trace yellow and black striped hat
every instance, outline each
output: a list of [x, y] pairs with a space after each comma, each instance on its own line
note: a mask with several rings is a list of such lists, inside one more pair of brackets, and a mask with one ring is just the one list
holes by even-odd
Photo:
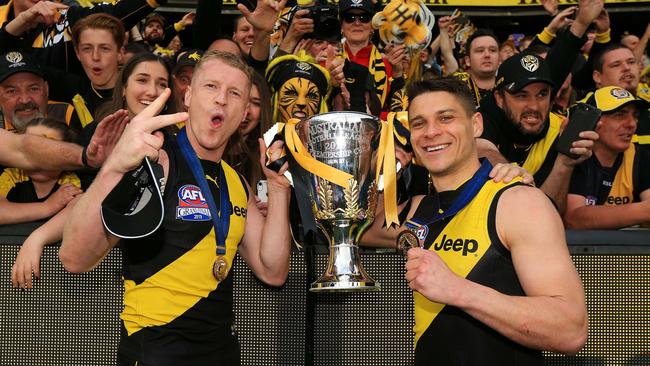
[[609, 86], [598, 89], [594, 92], [589, 93], [581, 102], [591, 105], [598, 108], [604, 113], [610, 113], [616, 111], [625, 106], [632, 103], [637, 104], [641, 102], [641, 100], [637, 99], [634, 95], [625, 89], [615, 86]]

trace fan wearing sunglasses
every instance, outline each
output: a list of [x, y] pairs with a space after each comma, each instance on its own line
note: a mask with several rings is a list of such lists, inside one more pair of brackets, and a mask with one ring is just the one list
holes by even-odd
[[339, 15], [341, 22], [341, 31], [345, 41], [344, 46], [344, 54], [347, 59], [354, 63], [359, 64], [367, 68], [374, 80], [375, 88], [375, 92], [382, 106], [386, 105], [386, 99], [389, 94], [390, 84], [390, 78], [392, 74], [392, 68], [388, 60], [384, 58], [377, 48], [371, 41], [373, 30], [371, 22], [375, 9], [371, 0], [341, 0], [339, 4]]

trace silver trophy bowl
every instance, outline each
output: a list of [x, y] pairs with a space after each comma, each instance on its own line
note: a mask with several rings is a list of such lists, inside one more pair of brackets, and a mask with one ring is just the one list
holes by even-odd
[[313, 116], [298, 123], [296, 129], [301, 141], [313, 158], [329, 166], [351, 175], [347, 189], [306, 171], [291, 173], [308, 174], [304, 179], [308, 184], [312, 209], [317, 225], [323, 232], [329, 241], [329, 256], [326, 271], [311, 285], [310, 291], [321, 292], [380, 291], [380, 285], [367, 274], [361, 263], [357, 242], [362, 233], [373, 222], [377, 200], [377, 187], [375, 182], [376, 148], [380, 133], [381, 123], [378, 118], [364, 113], [352, 112], [332, 112]]

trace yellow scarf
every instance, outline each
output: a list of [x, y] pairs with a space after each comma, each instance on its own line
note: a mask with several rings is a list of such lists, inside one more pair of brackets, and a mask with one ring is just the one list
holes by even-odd
[[82, 127], [84, 127], [91, 123], [94, 119], [87, 107], [84, 98], [80, 94], [77, 94], [73, 97], [72, 101], [80, 121]]
[[[382, 56], [378, 49], [373, 44], [372, 46], [367, 67], [375, 82], [375, 92], [380, 100], [382, 106], [385, 104], [388, 92], [388, 76], [386, 72], [386, 66]], [[344, 57], [349, 60], [349, 56], [344, 46]]]

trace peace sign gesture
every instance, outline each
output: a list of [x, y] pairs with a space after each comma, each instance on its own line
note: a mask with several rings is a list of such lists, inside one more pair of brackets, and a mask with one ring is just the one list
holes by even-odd
[[128, 124], [105, 165], [105, 168], [122, 173], [125, 173], [137, 168], [146, 156], [153, 161], [157, 160], [159, 151], [162, 147], [164, 141], [163, 134], [158, 130], [165, 127], [188, 120], [188, 113], [184, 112], [167, 115], [158, 115], [163, 108], [167, 100], [171, 94], [171, 90], [168, 88], [146, 108], [132, 119], [130, 123]]

